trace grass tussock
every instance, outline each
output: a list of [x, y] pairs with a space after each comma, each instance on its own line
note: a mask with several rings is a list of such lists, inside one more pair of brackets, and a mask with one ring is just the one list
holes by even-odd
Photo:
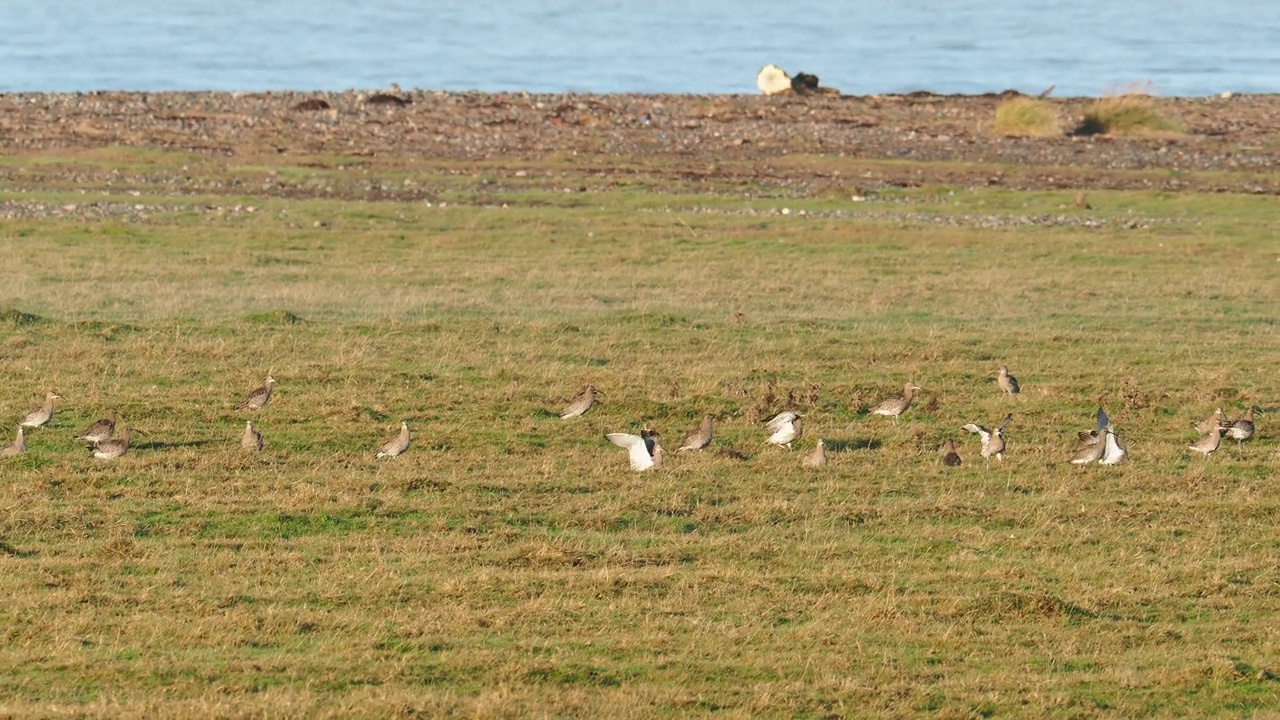
[[0, 323], [4, 323], [14, 325], [26, 325], [35, 324], [41, 322], [41, 318], [35, 314], [29, 313], [13, 307], [0, 307]]
[[1157, 135], [1180, 134], [1185, 130], [1181, 124], [1161, 113], [1154, 99], [1149, 95], [1141, 93], [1128, 93], [1121, 95], [1099, 98], [1087, 112], [1073, 132], [1077, 135], [1096, 135], [1100, 134], [1123, 135]]
[[1053, 105], [1043, 100], [1029, 97], [1015, 97], [1001, 102], [997, 107], [995, 115], [994, 129], [997, 134], [1008, 136], [1037, 137], [1049, 137], [1061, 135], [1061, 125]]

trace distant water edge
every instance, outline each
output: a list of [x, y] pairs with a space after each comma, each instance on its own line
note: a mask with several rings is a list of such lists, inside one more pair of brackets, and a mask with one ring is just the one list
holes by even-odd
[[5, 0], [0, 6], [5, 41], [0, 46], [0, 91], [248, 91], [407, 87], [460, 91], [548, 93], [751, 94], [757, 69], [768, 63], [820, 76], [822, 84], [856, 96], [928, 92], [973, 95], [1013, 89], [1033, 95], [1053, 85], [1058, 97], [1095, 97], [1139, 86], [1159, 96], [1200, 97], [1232, 93], [1280, 93], [1280, 1], [1226, 0], [1170, 4], [1161, 0], [1084, 0], [1054, 4], [1028, 0], [917, 0], [875, 5], [796, 0], [785, 3], [745, 0], [731, 4], [699, 0], [583, 3], [561, 0], [501, 3], [490, 0], [277, 1], [127, 0], [105, 3], [84, 0]]

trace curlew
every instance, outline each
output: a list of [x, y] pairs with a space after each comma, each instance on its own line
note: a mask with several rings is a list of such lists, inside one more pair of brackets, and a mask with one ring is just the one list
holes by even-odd
[[948, 439], [945, 444], [943, 450], [943, 462], [945, 466], [954, 467], [962, 465], [962, 460], [958, 453], [953, 439]]
[[792, 442], [799, 438], [802, 432], [800, 421], [801, 415], [792, 411], [782, 411], [765, 423], [765, 428], [771, 433], [766, 442], [785, 447], [791, 449]]
[[1013, 376], [1009, 374], [1008, 369], [1006, 365], [1000, 365], [998, 372], [997, 383], [999, 388], [1005, 395], [1010, 396], [1015, 395], [1020, 393], [1020, 386], [1018, 380]]
[[17, 429], [17, 433], [14, 441], [10, 444], [0, 449], [0, 457], [5, 457], [17, 455], [25, 452], [27, 448], [25, 442], [23, 426], [19, 425]]
[[1215, 427], [1221, 427], [1223, 424], [1223, 413], [1221, 408], [1217, 408], [1211, 416], [1194, 424], [1196, 431], [1203, 435], [1207, 434]]
[[376, 454], [376, 458], [395, 457], [406, 451], [410, 443], [410, 432], [406, 421], [402, 421], [398, 435], [382, 444]]
[[1082, 444], [1070, 461], [1073, 464], [1083, 465], [1096, 462], [1103, 465], [1113, 465], [1125, 462], [1128, 450], [1121, 441], [1104, 409], [1099, 407], [1096, 417], [1096, 429], [1089, 431], [1080, 431], [1078, 436]]
[[269, 374], [265, 380], [262, 386], [252, 391], [242, 403], [236, 409], [242, 409], [257, 410], [263, 408], [271, 399], [274, 385], [276, 384], [276, 380]]
[[96, 421], [84, 429], [80, 434], [75, 437], [77, 441], [94, 445], [111, 438], [115, 431], [117, 416], [117, 411], [113, 408], [108, 410], [107, 417]]
[[823, 439], [819, 437], [816, 447], [801, 458], [801, 463], [803, 467], [810, 468], [818, 468], [826, 465], [828, 461], [826, 453]]
[[1104, 452], [1098, 464], [1107, 465], [1113, 465], [1122, 463], [1126, 461], [1127, 451], [1120, 439], [1109, 424], [1105, 431]]
[[595, 403], [597, 392], [595, 386], [588, 384], [581, 392], [565, 409], [560, 416], [561, 419], [569, 419], [579, 417], [586, 413]]
[[137, 430], [127, 427], [122, 432], [120, 437], [102, 441], [90, 449], [92, 456], [99, 459], [112, 459], [120, 457], [128, 452], [132, 435]]
[[1223, 430], [1225, 435], [1237, 441], [1237, 445], [1252, 438], [1255, 432], [1254, 411], [1251, 407], [1246, 414], [1223, 424]]
[[891, 416], [896, 424], [899, 416], [909, 408], [913, 399], [913, 392], [924, 389], [909, 381], [904, 386], [904, 396], [887, 399], [880, 403], [870, 411], [871, 414]]
[[1211, 454], [1217, 450], [1220, 444], [1222, 429], [1215, 425], [1209, 432], [1194, 443], [1188, 446], [1191, 451], [1202, 453], [1207, 458]]
[[1004, 431], [1013, 416], [1009, 414], [998, 427], [992, 430], [980, 425], [972, 423], [966, 425], [962, 428], [972, 433], [976, 433], [981, 437], [982, 443], [981, 455], [989, 468], [989, 458], [995, 456], [1002, 464], [1002, 457], [1006, 447]]
[[45, 401], [42, 406], [26, 414], [20, 422], [20, 426], [32, 429], [40, 427], [50, 422], [54, 416], [55, 406], [55, 400], [62, 399], [60, 395], [51, 390], [46, 393]]
[[[1073, 456], [1070, 460], [1070, 463], [1080, 465], [1090, 464], [1098, 461], [1102, 458], [1106, 449], [1106, 444], [1098, 439], [1090, 436], [1093, 442], [1084, 444]], [[1089, 436], [1088, 432], [1083, 435]]]
[[246, 451], [251, 452], [257, 452], [262, 450], [264, 445], [262, 434], [253, 427], [252, 421], [246, 421], [246, 425], [241, 440], [241, 448]]
[[664, 454], [659, 442], [659, 434], [647, 428], [642, 430], [640, 436], [626, 433], [610, 433], [605, 436], [613, 444], [628, 450], [630, 468], [638, 472], [661, 467]]
[[699, 427], [694, 430], [687, 435], [683, 443], [676, 451], [681, 452], [687, 450], [702, 450], [708, 446], [712, 440], [713, 436], [713, 428], [714, 420], [712, 414], [706, 414], [703, 419]]

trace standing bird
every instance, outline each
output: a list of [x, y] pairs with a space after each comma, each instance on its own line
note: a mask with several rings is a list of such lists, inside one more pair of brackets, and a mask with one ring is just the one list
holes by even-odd
[[661, 467], [664, 453], [659, 443], [659, 434], [645, 427], [639, 435], [623, 433], [610, 433], [605, 436], [613, 444], [628, 450], [630, 466], [632, 470], [640, 472], [654, 468]]
[[241, 448], [246, 451], [251, 452], [257, 452], [262, 450], [264, 445], [262, 434], [253, 428], [252, 421], [246, 421], [245, 429], [241, 439]]
[[375, 456], [378, 458], [389, 457], [395, 457], [406, 451], [410, 443], [410, 432], [406, 421], [402, 421], [399, 434], [395, 437], [382, 444]]
[[242, 409], [257, 410], [262, 408], [270, 401], [276, 380], [269, 374], [265, 380], [263, 385], [250, 393], [245, 400], [237, 409]]
[[701, 422], [700, 426], [687, 435], [681, 447], [678, 448], [677, 452], [688, 450], [702, 450], [708, 446], [712, 440], [713, 434], [713, 416], [710, 414], [706, 414]]
[[1221, 428], [1215, 425], [1209, 433], [1192, 444], [1188, 446], [1190, 450], [1201, 453], [1207, 458], [1211, 454], [1217, 450], [1220, 444], [1221, 434]]
[[1236, 440], [1238, 445], [1244, 441], [1251, 439], [1255, 433], [1254, 412], [1252, 406], [1246, 414], [1223, 424], [1223, 430], [1227, 436]]
[[765, 427], [771, 434], [765, 442], [787, 447], [790, 451], [792, 442], [801, 436], [802, 430], [800, 422], [801, 415], [792, 411], [782, 411], [766, 422]]
[[962, 465], [962, 459], [957, 453], [954, 441], [948, 438], [943, 449], [943, 465], [951, 467], [956, 467]]
[[565, 409], [560, 416], [561, 419], [566, 419], [575, 418], [581, 416], [589, 410], [594, 404], [596, 399], [597, 391], [595, 386], [588, 384], [581, 392]]
[[27, 448], [25, 442], [24, 435], [24, 431], [21, 425], [18, 425], [17, 432], [15, 440], [10, 444], [0, 449], [0, 457], [5, 457], [17, 455], [25, 452]]
[[819, 438], [816, 447], [802, 457], [801, 462], [802, 466], [808, 468], [818, 468], [826, 465], [828, 461], [825, 451], [823, 438]]
[[115, 430], [117, 415], [116, 410], [113, 408], [108, 410], [107, 417], [96, 421], [84, 429], [80, 434], [76, 436], [75, 440], [94, 445], [111, 438]]
[[1006, 365], [1000, 365], [998, 373], [997, 384], [1003, 393], [1010, 396], [1020, 393], [1020, 386], [1018, 380], [1013, 376], [1009, 374], [1008, 369]]
[[972, 433], [977, 433], [982, 439], [981, 455], [989, 468], [989, 458], [994, 455], [1002, 464], [1002, 456], [1006, 446], [1003, 432], [1013, 417], [1010, 413], [994, 431], [990, 430], [983, 426], [971, 423], [962, 427]]
[[126, 454], [130, 446], [130, 441], [133, 433], [142, 431], [136, 431], [132, 428], [126, 427], [119, 438], [110, 439], [100, 442], [90, 450], [93, 457], [100, 459], [114, 459]]
[[1194, 424], [1196, 430], [1203, 435], [1209, 433], [1215, 427], [1219, 427], [1223, 425], [1223, 413], [1221, 408], [1217, 408], [1211, 416]]
[[909, 381], [904, 386], [904, 392], [903, 396], [884, 400], [870, 411], [873, 414], [892, 417], [896, 425], [899, 416], [909, 408], [913, 399], [913, 392], [924, 389]]
[[44, 404], [40, 407], [26, 414], [20, 422], [20, 426], [33, 429], [40, 427], [50, 422], [54, 415], [54, 401], [62, 397], [53, 390], [46, 392]]

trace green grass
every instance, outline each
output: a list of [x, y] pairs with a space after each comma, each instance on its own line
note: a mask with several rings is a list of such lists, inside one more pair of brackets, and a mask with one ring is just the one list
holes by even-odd
[[[138, 186], [145, 216], [15, 218], [0, 226], [0, 253], [9, 258], [0, 306], [0, 415], [16, 419], [54, 386], [66, 397], [51, 428], [30, 432], [28, 454], [0, 461], [1, 714], [33, 716], [615, 716], [1061, 716], [1273, 713], [1280, 709], [1280, 600], [1275, 437], [1264, 414], [1256, 440], [1205, 460], [1188, 457], [1189, 425], [1215, 408], [1275, 410], [1279, 303], [1274, 200], [1246, 195], [1089, 191], [1097, 227], [1057, 224], [989, 228], [990, 219], [1070, 215], [1074, 193], [936, 188], [874, 193], [863, 203], [761, 183], [747, 193], [730, 181], [669, 187], [657, 161], [615, 186], [551, 162], [551, 179], [466, 188], [451, 165], [415, 167], [415, 185], [451, 199], [366, 201], [218, 195], [169, 197]], [[716, 452], [676, 455], [658, 472], [634, 474], [603, 433], [655, 426], [672, 449], [705, 411], [718, 414]], [[760, 421], [791, 404], [807, 414], [801, 450], [824, 438], [837, 449], [824, 473], [803, 472], [796, 453], [764, 446]], [[120, 461], [94, 461], [70, 437], [110, 406], [148, 434]], [[1132, 463], [1114, 468], [1064, 465], [1101, 403], [1130, 444]], [[274, 401], [254, 417], [267, 445], [258, 457], [239, 453], [240, 399], [270, 372], [279, 380]], [[1012, 411], [1006, 462], [985, 472], [963, 423], [992, 423]], [[201, 162], [210, 187], [246, 170], [180, 155], [125, 154], [143, 175]], [[927, 390], [898, 425], [864, 413], [910, 378]], [[43, 188], [33, 179], [6, 199], [61, 204], [106, 186]], [[589, 381], [606, 393], [586, 417], [563, 423], [554, 413]], [[412, 448], [391, 463], [371, 457], [404, 417], [416, 431]], [[1025, 392], [1010, 403], [994, 387], [997, 366], [1008, 363]], [[967, 466], [944, 469], [937, 448], [954, 437]], [[298, 179], [314, 167], [297, 165], [256, 169]]]

